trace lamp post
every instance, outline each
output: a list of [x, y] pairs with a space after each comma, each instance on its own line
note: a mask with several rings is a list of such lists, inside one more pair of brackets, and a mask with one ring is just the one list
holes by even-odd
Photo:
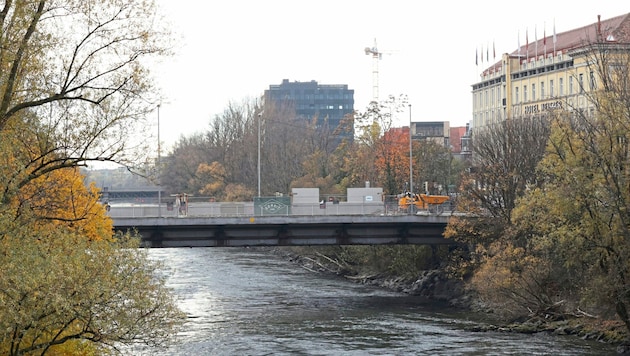
[[258, 113], [258, 121], [257, 126], [258, 124], [257, 143], [257, 179], [258, 183], [257, 185], [258, 197], [261, 197], [261, 123], [262, 113]]
[[161, 174], [161, 154], [160, 131], [160, 103], [157, 106], [157, 135], [158, 143], [157, 150], [158, 156], [157, 160], [158, 184], [158, 217], [161, 218], [161, 178], [160, 180]]
[[409, 180], [410, 184], [409, 185], [410, 191], [413, 196], [413, 174], [412, 153], [412, 129], [411, 108], [411, 104], [409, 104], [409, 157], [409, 175], [410, 173]]

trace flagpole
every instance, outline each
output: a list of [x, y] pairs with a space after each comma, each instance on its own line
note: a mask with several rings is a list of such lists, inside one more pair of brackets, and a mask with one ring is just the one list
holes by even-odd
[[544, 53], [544, 61], [546, 62], [547, 47], [546, 42], [546, 22], [544, 22], [543, 37], [544, 37], [543, 41]]
[[479, 56], [479, 50], [477, 46], [475, 49], [475, 65], [474, 78], [474, 82], [476, 82], [480, 79], [478, 73], [479, 75], [479, 66], [478, 68], [479, 62], [478, 60]]
[[555, 25], [555, 20], [554, 18], [553, 31], [553, 52], [554, 50], [553, 57], [554, 60], [553, 61], [555, 65], [556, 51], [556, 41], [557, 41]]
[[528, 28], [526, 28], [526, 69], [529, 61], [529, 50], [528, 33]]
[[537, 26], [535, 26], [535, 63], [538, 59], [538, 48], [537, 31]]
[[517, 39], [518, 52], [519, 67], [519, 71], [521, 68], [522, 62], [521, 58], [521, 54], [520, 37], [520, 28], [517, 32]]
[[495, 40], [493, 40], [493, 70], [496, 76], [496, 55], [495, 44]]

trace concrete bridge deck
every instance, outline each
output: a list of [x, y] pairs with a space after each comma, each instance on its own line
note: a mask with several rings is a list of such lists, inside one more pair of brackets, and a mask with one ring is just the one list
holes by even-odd
[[443, 238], [443, 233], [450, 217], [446, 215], [435, 215], [422, 214], [418, 215], [333, 215], [311, 216], [259, 216], [215, 217], [193, 216], [167, 217], [129, 217], [117, 216], [113, 217], [115, 229], [122, 232], [132, 229], [138, 230], [144, 245], [151, 247], [218, 247], [259, 246], [352, 245], [403, 244], [453, 244], [454, 241]]

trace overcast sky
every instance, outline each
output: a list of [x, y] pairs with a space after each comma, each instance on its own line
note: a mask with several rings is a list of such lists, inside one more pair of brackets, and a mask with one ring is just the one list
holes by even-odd
[[[606, 19], [630, 12], [630, 6], [623, 0], [574, 1], [566, 0], [555, 1], [543, 0], [514, 1], [482, 0], [471, 2], [436, 1], [428, 2], [413, 1], [335, 0], [306, 1], [288, 0], [232, 0], [228, 1], [156, 0], [170, 23], [178, 42], [175, 56], [153, 70], [165, 96], [160, 112], [160, 136], [167, 149], [181, 136], [205, 130], [212, 118], [221, 113], [230, 101], [240, 103], [245, 99], [259, 97], [272, 84], [280, 84], [284, 78], [293, 81], [316, 81], [321, 84], [346, 84], [355, 92], [355, 110], [364, 111], [373, 96], [373, 58], [365, 54], [364, 47], [373, 47], [376, 39], [377, 48], [383, 55], [378, 64], [379, 82], [379, 96], [407, 94], [412, 105], [412, 121], [450, 121], [451, 126], [462, 126], [471, 121], [472, 102], [471, 85], [480, 79], [481, 65], [475, 67], [475, 52], [489, 47], [491, 60], [493, 44], [498, 59], [502, 53], [514, 52], [519, 42], [524, 46], [526, 31], [530, 41], [553, 34], [554, 22], [557, 33], [596, 22], [598, 14]], [[408, 112], [396, 122], [396, 126], [408, 125]]]

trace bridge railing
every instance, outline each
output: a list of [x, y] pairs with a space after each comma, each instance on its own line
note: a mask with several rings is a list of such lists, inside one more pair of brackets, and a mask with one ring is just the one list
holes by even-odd
[[253, 202], [191, 202], [183, 209], [179, 206], [163, 204], [129, 203], [113, 203], [109, 204], [109, 216], [114, 217], [205, 217], [231, 217], [254, 216], [315, 216], [338, 215], [406, 215], [410, 213], [400, 209], [397, 203], [369, 202], [359, 203], [339, 202], [334, 204], [329, 202], [321, 204], [293, 204], [278, 208], [273, 214], [263, 213], [261, 209], [256, 209]]

